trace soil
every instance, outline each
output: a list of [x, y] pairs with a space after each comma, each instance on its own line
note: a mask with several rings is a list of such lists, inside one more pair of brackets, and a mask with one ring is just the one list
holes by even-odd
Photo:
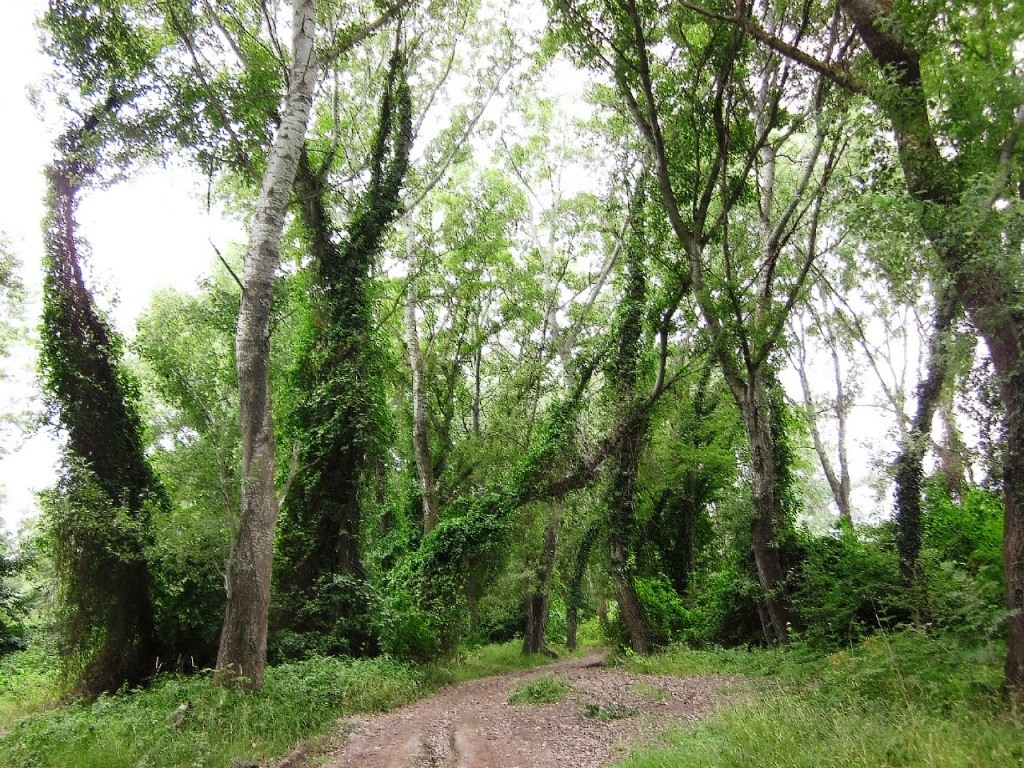
[[[624, 759], [632, 747], [655, 740], [664, 731], [696, 720], [710, 713], [727, 695], [725, 689], [730, 681], [723, 677], [678, 677], [639, 675], [603, 666], [600, 655], [557, 662], [537, 669], [480, 679], [446, 688], [435, 695], [389, 713], [341, 721], [341, 735], [322, 763], [330, 768], [598, 768]], [[508, 705], [507, 698], [517, 686], [546, 675], [557, 675], [572, 686], [560, 703]]]

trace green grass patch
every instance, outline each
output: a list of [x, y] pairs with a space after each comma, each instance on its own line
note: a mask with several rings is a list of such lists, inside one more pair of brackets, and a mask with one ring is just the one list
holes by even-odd
[[519, 705], [526, 704], [530, 705], [551, 704], [557, 703], [563, 700], [572, 687], [568, 682], [554, 674], [548, 674], [522, 684], [516, 687], [509, 695], [507, 701], [508, 705]]
[[442, 684], [533, 666], [549, 661], [546, 657], [520, 657], [517, 643], [482, 648], [445, 665], [420, 667], [384, 658], [356, 660], [325, 658], [285, 664], [268, 669], [263, 689], [255, 695], [214, 687], [208, 675], [160, 677], [145, 689], [105, 696], [92, 703], [75, 703], [57, 706], [54, 700], [59, 694], [55, 673], [41, 660], [15, 653], [0, 665], [0, 711], [6, 718], [0, 741], [0, 765], [11, 768], [232, 768], [237, 764], [269, 765], [298, 745], [335, 728], [337, 718], [360, 713], [384, 711], [429, 694]]
[[[529, 670], [549, 663], [554, 659], [544, 654], [523, 655], [522, 650], [522, 641], [515, 640], [506, 643], [486, 645], [468, 652], [461, 653], [455, 658], [447, 662], [426, 668], [430, 679], [438, 685], [453, 684], [481, 677], [515, 671]], [[559, 658], [578, 656], [582, 652], [570, 653], [563, 647], [554, 648]]]
[[891, 635], [878, 635], [853, 648], [829, 655], [814, 654], [799, 647], [792, 652], [692, 651], [677, 648], [660, 657], [627, 660], [632, 669], [666, 674], [723, 673], [753, 675], [754, 701], [729, 705], [704, 722], [671, 735], [666, 746], [638, 751], [622, 768], [664, 768], [695, 764], [723, 768], [759, 765], [777, 768], [880, 768], [884, 767], [929, 768], [1024, 766], [1024, 714], [1008, 708], [1001, 695], [1002, 648], [995, 644], [973, 647], [908, 631]]

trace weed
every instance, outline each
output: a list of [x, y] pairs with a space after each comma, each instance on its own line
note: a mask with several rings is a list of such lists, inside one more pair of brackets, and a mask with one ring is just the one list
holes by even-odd
[[663, 689], [643, 681], [639, 681], [629, 685], [629, 690], [638, 697], [646, 701], [653, 702], [662, 701], [671, 698], [670, 694]]
[[1019, 712], [1006, 711], [1001, 696], [1000, 663], [1003, 651], [998, 645], [970, 646], [910, 630], [889, 635], [878, 634], [844, 651], [822, 656], [799, 646], [793, 651], [687, 651], [678, 647], [659, 657], [629, 660], [631, 668], [670, 674], [729, 672], [752, 674], [758, 693], [754, 702], [726, 708], [702, 724], [675, 733], [667, 746], [638, 752], [620, 768], [661, 768], [679, 765], [706, 765], [724, 768], [766, 765], [782, 768], [879, 768], [890, 765], [905, 768], [999, 767], [1024, 765], [1024, 720]]
[[507, 701], [509, 705], [531, 704], [532, 705], [557, 703], [564, 699], [571, 688], [570, 684], [561, 678], [553, 674], [548, 674], [517, 686], [509, 695]]
[[603, 722], [608, 722], [628, 718], [637, 714], [638, 710], [615, 702], [609, 702], [602, 704], [591, 702], [583, 702], [583, 716]]

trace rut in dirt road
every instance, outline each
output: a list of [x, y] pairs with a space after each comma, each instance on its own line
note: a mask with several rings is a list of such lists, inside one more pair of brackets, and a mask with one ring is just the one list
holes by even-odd
[[[390, 713], [347, 721], [353, 729], [347, 741], [333, 753], [326, 765], [335, 768], [598, 768], [624, 758], [632, 746], [655, 738], [661, 731], [695, 720], [710, 712], [723, 697], [727, 678], [692, 677], [686, 678], [638, 675], [602, 666], [597, 656], [563, 661], [538, 669], [481, 679], [445, 689], [436, 695]], [[520, 684], [552, 673], [572, 686], [563, 700], [557, 704], [509, 706], [508, 694]]]

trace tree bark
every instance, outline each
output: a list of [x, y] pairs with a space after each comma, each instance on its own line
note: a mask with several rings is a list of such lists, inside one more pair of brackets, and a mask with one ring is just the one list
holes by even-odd
[[314, 96], [318, 65], [314, 49], [316, 20], [314, 0], [295, 0], [293, 6], [293, 39], [288, 91], [280, 125], [271, 148], [253, 216], [246, 259], [236, 344], [242, 435], [242, 500], [239, 527], [227, 574], [227, 606], [218, 655], [215, 683], [252, 691], [260, 689], [265, 671], [272, 558], [278, 507], [274, 485], [275, 445], [269, 383], [270, 313], [282, 232]]
[[535, 654], [547, 652], [546, 633], [550, 599], [550, 586], [554, 568], [560, 524], [560, 515], [554, 511], [550, 514], [543, 533], [541, 555], [526, 595], [526, 623], [524, 635], [523, 654]]
[[[636, 652], [645, 655], [651, 652], [648, 624], [635, 588], [632, 558], [637, 537], [636, 496], [640, 456], [648, 430], [649, 421], [645, 416], [623, 435], [613, 453], [607, 500], [609, 521], [610, 575], [621, 614], [629, 632], [631, 648]], [[639, 226], [634, 225], [626, 252], [626, 289], [619, 306], [616, 333], [616, 346], [607, 375], [617, 401], [621, 421], [625, 422], [636, 406], [635, 393], [639, 370], [639, 346], [643, 333], [643, 313], [645, 309], [647, 289], [643, 265], [644, 244]]]
[[949, 365], [950, 330], [959, 303], [951, 290], [941, 289], [936, 292], [936, 305], [931, 336], [928, 340], [927, 373], [918, 385], [916, 411], [911, 427], [895, 463], [896, 541], [902, 577], [908, 586], [914, 587], [919, 582], [920, 570], [919, 560], [922, 541], [922, 486], [924, 474], [923, 461], [927, 451], [935, 412], [938, 407]]
[[909, 195], [920, 205], [915, 209], [923, 230], [930, 241], [964, 309], [986, 343], [996, 372], [1005, 409], [1007, 450], [1003, 481], [1004, 503], [1004, 562], [1005, 600], [1008, 613], [1008, 653], [1005, 667], [1006, 683], [1018, 701], [1024, 702], [1024, 318], [1017, 291], [1017, 276], [1009, 259], [985, 258], [985, 244], [957, 210], [964, 183], [951, 163], [942, 157], [928, 116], [928, 95], [921, 75], [920, 54], [908, 43], [899, 20], [891, 14], [889, 5], [878, 0], [840, 0], [840, 7], [851, 20], [876, 63], [891, 79], [876, 98], [892, 125]]
[[577, 646], [577, 635], [579, 619], [579, 613], [582, 601], [583, 589], [583, 582], [591, 553], [601, 533], [601, 526], [593, 522], [585, 531], [578, 548], [568, 589], [566, 602], [567, 620], [567, 633], [566, 644], [569, 650], [575, 650]]
[[427, 401], [425, 381], [425, 361], [420, 347], [417, 327], [416, 310], [418, 301], [415, 275], [410, 275], [406, 308], [407, 340], [410, 366], [412, 374], [413, 444], [422, 501], [423, 517], [423, 532], [425, 536], [435, 528], [439, 520], [439, 504], [429, 442], [427, 418]]
[[759, 580], [764, 592], [762, 600], [775, 637], [783, 644], [788, 644], [791, 630], [800, 627], [799, 621], [786, 595], [785, 576], [778, 540], [786, 524], [782, 501], [779, 492], [775, 441], [772, 434], [770, 405], [764, 371], [753, 372], [747, 385], [734, 391], [743, 419], [751, 454], [751, 481], [753, 493], [753, 510], [750, 528], [754, 558]]

